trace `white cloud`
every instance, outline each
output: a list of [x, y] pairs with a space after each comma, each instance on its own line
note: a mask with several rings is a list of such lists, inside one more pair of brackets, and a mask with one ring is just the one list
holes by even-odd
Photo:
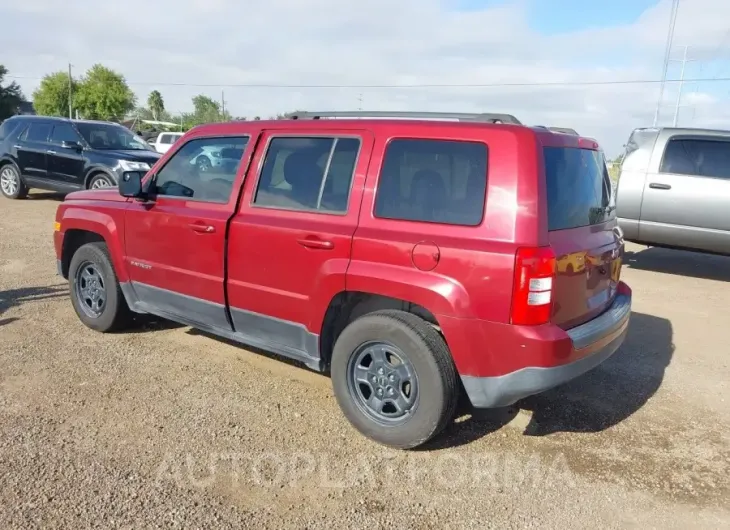
[[[43, 74], [66, 68], [69, 61], [79, 73], [98, 61], [122, 72], [141, 98], [157, 87], [172, 111], [187, 110], [191, 96], [202, 92], [218, 99], [223, 88], [229, 109], [236, 115], [263, 116], [294, 109], [356, 109], [360, 104], [367, 109], [486, 111], [509, 111], [527, 123], [572, 127], [599, 140], [609, 155], [615, 155], [633, 127], [651, 125], [658, 92], [658, 85], [622, 85], [554, 87], [414, 88], [270, 88], [156, 85], [151, 83], [190, 83], [200, 85], [270, 84], [309, 85], [469, 84], [505, 82], [564, 82], [659, 78], [670, 3], [664, 0], [629, 25], [545, 36], [529, 28], [526, 2], [518, 0], [478, 11], [458, 12], [444, 0], [271, 0], [267, 3], [241, 0], [173, 0], [109, 2], [74, 0], [59, 8], [56, 0], [28, 0], [0, 6], [0, 49], [9, 50], [2, 58], [12, 74], [29, 78], [18, 80], [30, 95]], [[706, 57], [727, 37], [730, 3], [725, 0], [690, 0], [682, 3], [675, 38], [678, 45], [691, 44], [693, 56]], [[683, 109], [680, 122], [687, 125], [729, 126], [730, 110], [707, 83], [697, 89], [688, 86]], [[663, 117], [670, 120], [675, 89], [668, 86]]]

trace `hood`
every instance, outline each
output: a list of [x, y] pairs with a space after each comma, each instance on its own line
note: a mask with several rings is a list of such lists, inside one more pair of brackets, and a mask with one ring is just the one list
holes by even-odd
[[135, 150], [94, 150], [97, 154], [119, 160], [146, 162], [151, 166], [157, 162], [161, 158], [161, 154], [155, 151]]
[[114, 188], [81, 190], [67, 194], [65, 198], [65, 202], [72, 201], [78, 201], [82, 200], [87, 201], [124, 202], [128, 200], [120, 194], [117, 187], [112, 187]]

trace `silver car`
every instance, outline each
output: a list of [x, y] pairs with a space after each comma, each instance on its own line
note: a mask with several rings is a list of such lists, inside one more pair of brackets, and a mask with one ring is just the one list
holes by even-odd
[[616, 210], [619, 224], [626, 240], [652, 246], [678, 248], [730, 255], [730, 131], [671, 128], [643, 128], [634, 130], [629, 139], [620, 171], [616, 195]]

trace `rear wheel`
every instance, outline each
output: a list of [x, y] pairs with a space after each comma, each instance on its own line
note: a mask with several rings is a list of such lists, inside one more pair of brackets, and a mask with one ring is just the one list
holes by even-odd
[[333, 351], [331, 370], [334, 392], [341, 409], [352, 425], [368, 438], [388, 446], [405, 449], [418, 447], [440, 433], [453, 417], [459, 395], [459, 385], [456, 370], [446, 344], [440, 334], [428, 323], [415, 315], [401, 311], [387, 310], [366, 315], [350, 323], [338, 338]]
[[131, 312], [126, 303], [113, 267], [106, 244], [101, 242], [93, 242], [81, 246], [72, 257], [69, 269], [69, 277], [70, 294], [73, 306], [80, 320], [89, 328], [102, 332], [107, 332], [120, 330], [129, 325], [131, 318]]
[[11, 199], [21, 199], [27, 197], [28, 189], [23, 181], [17, 168], [13, 164], [9, 163], [0, 167], [0, 190], [5, 197]]

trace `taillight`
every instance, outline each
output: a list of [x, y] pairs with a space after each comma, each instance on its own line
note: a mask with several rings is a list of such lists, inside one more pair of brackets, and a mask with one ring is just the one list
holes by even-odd
[[534, 248], [519, 248], [516, 254], [511, 316], [511, 323], [517, 325], [540, 325], [550, 321], [552, 306], [552, 296], [556, 272], [556, 257], [551, 247], [536, 247]]

